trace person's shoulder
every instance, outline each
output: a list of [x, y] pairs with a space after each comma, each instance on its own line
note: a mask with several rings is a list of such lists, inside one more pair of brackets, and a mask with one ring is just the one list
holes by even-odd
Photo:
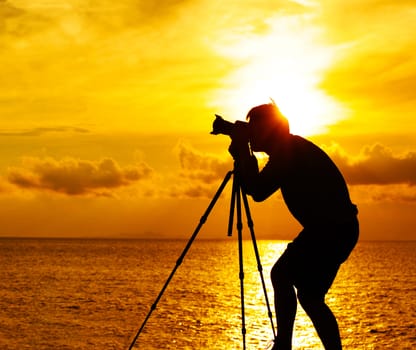
[[319, 147], [316, 145], [311, 141], [299, 135], [290, 134], [292, 135], [290, 137], [292, 145], [293, 145], [301, 147]]
[[291, 135], [291, 137], [292, 149], [297, 153], [308, 154], [308, 156], [315, 156], [317, 157], [326, 155], [326, 152], [323, 151], [322, 148], [317, 145], [310, 140], [298, 135]]

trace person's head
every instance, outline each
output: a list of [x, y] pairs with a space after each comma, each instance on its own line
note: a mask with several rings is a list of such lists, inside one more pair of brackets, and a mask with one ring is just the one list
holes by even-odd
[[250, 143], [253, 151], [263, 151], [268, 152], [273, 146], [286, 140], [290, 133], [288, 120], [283, 116], [278, 108], [274, 103], [270, 103], [257, 106], [252, 108], [247, 115], [246, 119], [248, 120], [250, 137]]

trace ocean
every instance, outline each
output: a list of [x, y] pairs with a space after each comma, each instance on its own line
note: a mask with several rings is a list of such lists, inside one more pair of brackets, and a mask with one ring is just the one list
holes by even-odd
[[[173, 269], [186, 244], [187, 240], [21, 239], [2, 238], [0, 244], [0, 349], [127, 349]], [[243, 349], [241, 330], [241, 305], [237, 239], [233, 237], [225, 240], [195, 240], [185, 258], [170, 282], [136, 342], [135, 349], [151, 350], [156, 349]], [[326, 300], [338, 318], [344, 349], [416, 349], [416, 242], [359, 242], [349, 259], [342, 266]], [[265, 349], [273, 335], [251, 241], [244, 241], [246, 349]], [[299, 306], [295, 326], [294, 349], [323, 349], [310, 321]], [[270, 269], [288, 242], [259, 240], [258, 244], [270, 303], [273, 309], [273, 296], [269, 276]]]

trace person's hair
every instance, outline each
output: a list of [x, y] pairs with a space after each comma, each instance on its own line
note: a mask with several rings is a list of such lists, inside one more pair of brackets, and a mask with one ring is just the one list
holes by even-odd
[[264, 125], [269, 128], [278, 129], [280, 133], [284, 134], [288, 134], [290, 130], [288, 120], [282, 114], [274, 102], [269, 104], [265, 104], [254, 107], [248, 112], [246, 119], [250, 121]]

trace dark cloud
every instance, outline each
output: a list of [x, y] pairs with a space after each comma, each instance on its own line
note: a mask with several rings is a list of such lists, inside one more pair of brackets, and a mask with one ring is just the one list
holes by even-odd
[[352, 185], [380, 185], [403, 184], [407, 184], [412, 186], [416, 185], [416, 152], [409, 152], [404, 155], [394, 155], [391, 149], [379, 144], [365, 147], [361, 153], [360, 157], [356, 160], [351, 160], [344, 154], [338, 151], [332, 154], [332, 157], [338, 165], [348, 181]]
[[13, 131], [1, 131], [0, 129], [0, 136], [40, 136], [47, 133], [64, 133], [68, 132], [81, 133], [87, 133], [91, 132], [87, 129], [79, 127], [67, 127], [63, 126], [61, 127], [41, 127], [23, 130]]
[[21, 188], [26, 189], [46, 190], [71, 195], [100, 194], [105, 194], [107, 190], [114, 189], [132, 184], [140, 180], [147, 179], [152, 176], [153, 171], [147, 164], [143, 163], [134, 166], [126, 167], [122, 167], [116, 163], [113, 159], [107, 158], [97, 162], [69, 158], [61, 160], [29, 158], [24, 161], [23, 167], [9, 168], [7, 178], [10, 183]]

